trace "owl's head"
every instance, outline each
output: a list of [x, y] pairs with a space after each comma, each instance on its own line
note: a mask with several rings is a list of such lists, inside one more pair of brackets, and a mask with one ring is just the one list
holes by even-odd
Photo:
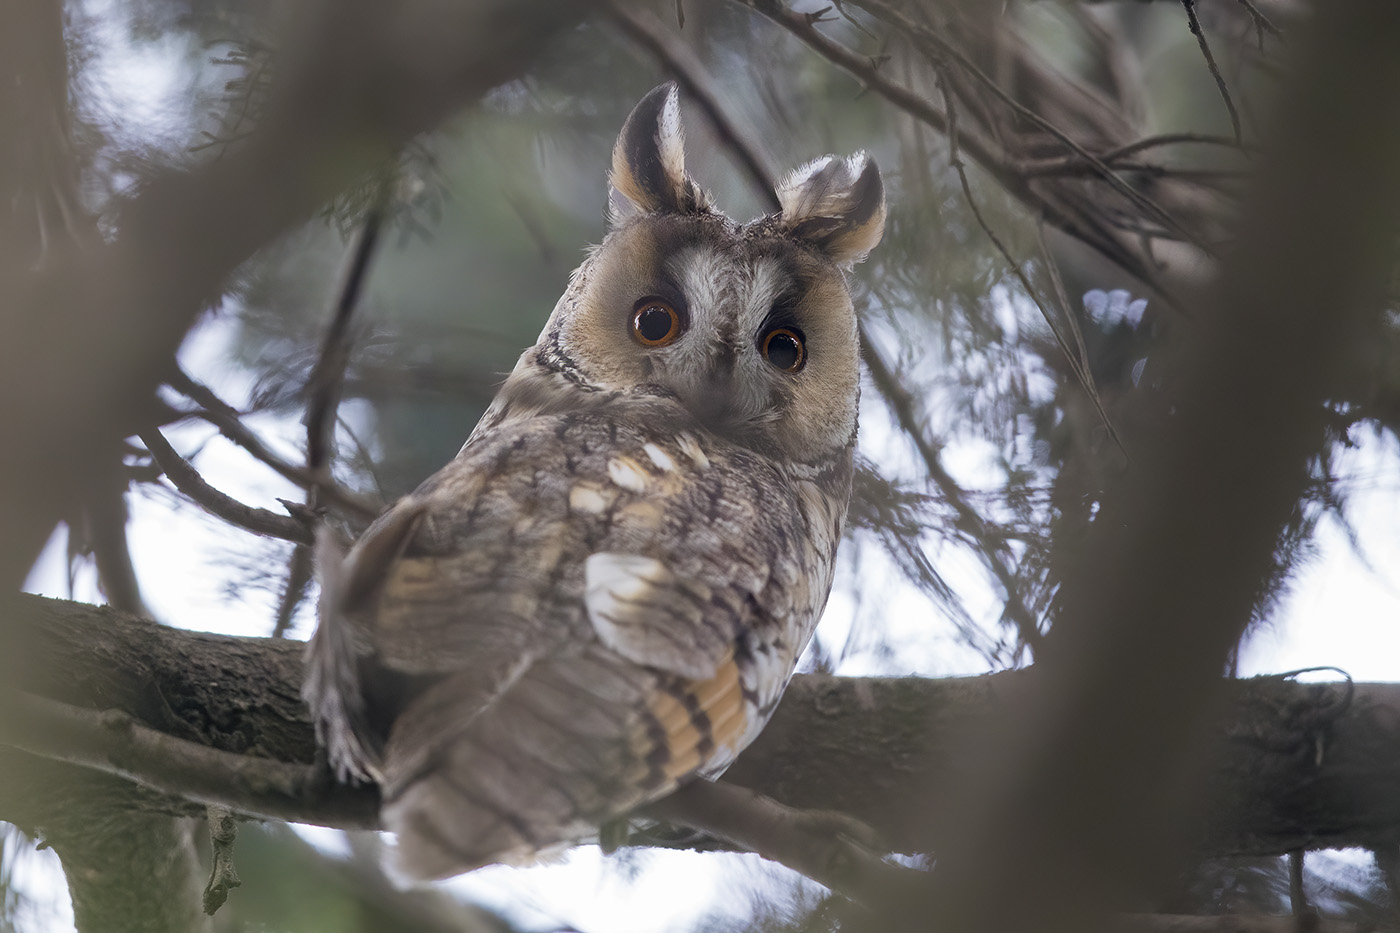
[[797, 170], [776, 188], [782, 211], [741, 225], [720, 214], [685, 170], [682, 131], [676, 86], [668, 83], [647, 95], [627, 119], [614, 150], [610, 177], [609, 234], [575, 274], [535, 346], [522, 357], [521, 368], [546, 369], [561, 389], [658, 392], [673, 395], [703, 426], [729, 440], [791, 460], [814, 462], [848, 450], [855, 437], [859, 371], [857, 328], [845, 273], [880, 241], [885, 220], [884, 192], [878, 170], [869, 156], [823, 157]]

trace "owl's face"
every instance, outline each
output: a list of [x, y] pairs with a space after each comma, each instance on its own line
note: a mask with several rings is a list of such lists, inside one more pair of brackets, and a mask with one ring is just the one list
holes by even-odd
[[669, 392], [706, 428], [735, 442], [784, 459], [812, 463], [848, 450], [855, 436], [859, 367], [857, 328], [844, 272], [880, 240], [885, 212], [879, 172], [866, 156], [821, 159], [799, 170], [777, 189], [784, 211], [741, 226], [712, 209], [708, 198], [685, 173], [678, 105], [674, 84], [649, 93], [627, 120], [614, 152], [610, 196], [611, 233], [575, 274], [534, 348], [524, 355], [516, 375], [542, 367], [569, 389]]

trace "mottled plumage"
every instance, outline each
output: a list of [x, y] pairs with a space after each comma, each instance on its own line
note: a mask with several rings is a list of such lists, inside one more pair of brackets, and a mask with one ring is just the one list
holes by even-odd
[[321, 623], [308, 652], [307, 696], [333, 763], [341, 774], [372, 778], [382, 785], [384, 823], [399, 834], [399, 867], [417, 877], [442, 877], [495, 861], [519, 861], [588, 836], [604, 822], [697, 776], [717, 776], [754, 737], [772, 712], [825, 603], [850, 492], [858, 384], [856, 328], [843, 270], [876, 245], [885, 211], [878, 173], [867, 157], [818, 160], [779, 187], [784, 212], [741, 226], [714, 211], [707, 196], [685, 173], [676, 90], [668, 85], [647, 95], [625, 124], [613, 155], [610, 235], [576, 272], [536, 345], [527, 351], [459, 455], [373, 525], [347, 555], [320, 545]]

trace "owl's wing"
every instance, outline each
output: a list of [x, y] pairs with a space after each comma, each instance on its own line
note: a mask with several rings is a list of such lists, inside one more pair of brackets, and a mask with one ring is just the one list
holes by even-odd
[[646, 439], [612, 422], [542, 418], [472, 448], [413, 496], [422, 516], [404, 552], [392, 560], [376, 588], [377, 602], [365, 624], [379, 664], [416, 686], [403, 694], [379, 765], [386, 825], [399, 832], [401, 868], [418, 877], [441, 877], [499, 860], [521, 860], [587, 834], [603, 821], [668, 791], [695, 773], [721, 771], [756, 732], [786, 682], [825, 594], [826, 584], [795, 552], [813, 539], [808, 522], [823, 521], [821, 537], [830, 538], [831, 521], [789, 501], [771, 467], [705, 454], [692, 435]]
[[424, 504], [409, 498], [387, 511], [361, 538], [352, 556], [348, 556], [332, 531], [323, 525], [318, 532], [314, 550], [321, 591], [318, 608], [320, 622], [307, 647], [303, 693], [312, 711], [318, 737], [340, 779], [379, 780], [378, 766], [386, 730], [374, 720], [369, 705], [377, 666], [372, 659], [373, 645], [364, 616], [366, 607], [377, 598], [390, 566], [401, 556], [423, 515]]

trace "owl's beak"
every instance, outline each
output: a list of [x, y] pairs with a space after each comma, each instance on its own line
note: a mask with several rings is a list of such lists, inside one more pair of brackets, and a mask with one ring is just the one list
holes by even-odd
[[724, 395], [717, 390], [693, 401], [690, 407], [692, 413], [704, 426], [717, 433], [723, 433], [737, 422], [736, 413]]
[[687, 405], [698, 420], [715, 433], [730, 433], [748, 424], [753, 416], [752, 406], [745, 404], [747, 396], [736, 367], [737, 351], [732, 347], [716, 344], [711, 351], [703, 377]]

